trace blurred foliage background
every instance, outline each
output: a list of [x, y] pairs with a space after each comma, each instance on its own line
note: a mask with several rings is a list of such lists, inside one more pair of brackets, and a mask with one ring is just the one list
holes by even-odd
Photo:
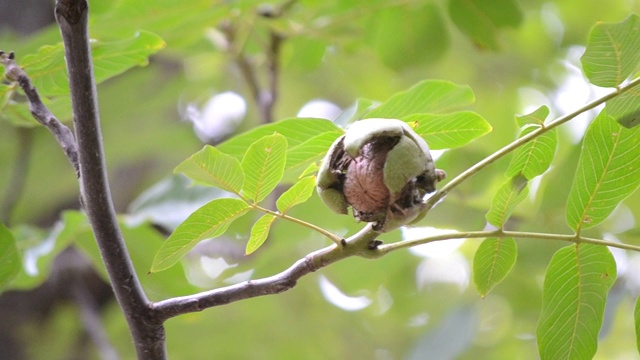
[[[252, 68], [258, 85], [264, 88], [269, 84], [272, 33], [284, 39], [277, 53], [278, 93], [273, 119], [301, 116], [333, 117], [362, 98], [382, 101], [424, 79], [444, 79], [471, 86], [476, 96], [475, 110], [493, 125], [493, 132], [465, 147], [441, 154], [436, 163], [452, 177], [514, 139], [518, 129], [514, 116], [547, 104], [556, 118], [607, 92], [592, 86], [582, 77], [579, 63], [590, 28], [598, 21], [618, 22], [640, 9], [638, 0], [533, 1], [429, 0], [366, 1], [362, 0], [309, 1], [118, 0], [109, 2], [90, 1], [90, 36], [103, 42], [129, 38], [141, 29], [158, 34], [167, 46], [151, 57], [147, 66], [137, 67], [98, 85], [102, 124], [112, 190], [135, 266], [152, 301], [278, 273], [307, 253], [329, 244], [326, 239], [294, 224], [277, 223], [266, 246], [250, 257], [242, 256], [253, 214], [238, 221], [226, 237], [200, 244], [180, 265], [159, 274], [147, 275], [152, 258], [167, 232], [198, 206], [219, 195], [216, 191], [190, 187], [186, 180], [168, 175], [179, 162], [202, 147], [263, 122], [242, 64]], [[376, 261], [348, 259], [303, 279], [295, 289], [277, 296], [258, 298], [171, 319], [167, 324], [168, 352], [173, 359], [231, 358], [274, 359], [288, 358], [423, 359], [537, 359], [535, 328], [540, 311], [543, 274], [553, 253], [565, 243], [519, 239], [519, 259], [508, 279], [482, 300], [471, 282], [470, 261], [479, 242], [454, 240], [395, 253]], [[52, 136], [23, 113], [4, 111], [0, 122], [0, 204], [19, 194], [18, 201], [2, 208], [2, 219], [17, 235], [27, 268], [0, 298], [0, 346], [15, 359], [109, 358], [111, 351], [126, 359], [135, 356], [123, 317], [103, 279], [102, 266], [85, 219], [78, 213], [78, 188], [74, 173]], [[561, 129], [555, 164], [515, 212], [510, 229], [570, 233], [564, 220], [565, 204], [577, 160], [582, 132], [595, 114], [589, 113]], [[631, 274], [640, 270], [640, 255], [614, 250], [620, 275], [611, 293], [596, 359], [637, 359], [632, 312], [640, 284]], [[504, 182], [505, 158], [460, 186], [419, 225], [438, 229], [479, 230], [485, 226], [485, 215], [495, 190]], [[52, 13], [53, 0], [8, 1], [0, 4], [0, 50], [14, 50], [18, 59], [61, 41]], [[635, 218], [640, 212], [640, 193], [626, 200], [605, 223], [583, 235], [638, 244], [640, 240]], [[323, 207], [315, 194], [311, 201], [293, 210], [291, 214], [345, 236], [362, 226]], [[421, 228], [391, 232], [383, 237], [386, 242], [420, 235]], [[53, 107], [61, 120], [71, 121], [64, 97]], [[11, 180], [23, 171], [21, 192]], [[97, 308], [101, 327], [89, 325]], [[106, 343], [95, 347], [96, 338]]]

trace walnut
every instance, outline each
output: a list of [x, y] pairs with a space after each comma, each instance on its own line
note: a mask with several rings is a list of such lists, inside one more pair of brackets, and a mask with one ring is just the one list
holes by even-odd
[[374, 230], [382, 232], [391, 230], [414, 221], [422, 211], [423, 199], [426, 194], [435, 191], [435, 184], [447, 175], [441, 170], [436, 170], [426, 142], [420, 137], [403, 121], [392, 119], [368, 119], [355, 122], [346, 133], [335, 141], [326, 156], [319, 171], [317, 187], [320, 195], [325, 204], [338, 213], [347, 214], [350, 206], [356, 220], [374, 223]]

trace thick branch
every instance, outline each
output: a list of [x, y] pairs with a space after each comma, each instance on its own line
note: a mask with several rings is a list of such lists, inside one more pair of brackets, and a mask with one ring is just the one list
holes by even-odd
[[79, 155], [81, 196], [115, 294], [129, 325], [139, 359], [165, 359], [166, 355], [164, 339], [165, 333], [161, 322], [149, 316], [149, 303], [134, 270], [117, 221], [108, 183], [98, 111], [96, 86], [94, 78], [87, 24], [88, 5], [86, 0], [58, 0], [56, 4], [56, 17], [62, 34], [69, 77], [73, 115]]
[[7, 54], [0, 50], [0, 62], [5, 66], [5, 76], [12, 81], [17, 81], [20, 86], [29, 100], [31, 115], [39, 122], [52, 132], [65, 153], [71, 164], [74, 168], [77, 176], [79, 175], [78, 154], [77, 146], [71, 130], [57, 119], [43, 103], [36, 89], [32, 84], [30, 79], [22, 68], [16, 64], [13, 52]]
[[262, 279], [252, 280], [226, 287], [203, 292], [192, 295], [173, 298], [155, 303], [151, 306], [155, 311], [157, 316], [165, 320], [182, 314], [201, 311], [208, 308], [227, 304], [238, 301], [261, 296], [278, 294], [294, 287], [299, 279], [304, 276], [328, 265], [352, 256], [372, 257], [370, 253], [376, 252], [371, 246], [378, 234], [371, 229], [371, 225], [367, 225], [365, 228], [345, 241], [345, 245], [335, 245], [316, 251], [297, 261], [292, 266], [278, 274]]

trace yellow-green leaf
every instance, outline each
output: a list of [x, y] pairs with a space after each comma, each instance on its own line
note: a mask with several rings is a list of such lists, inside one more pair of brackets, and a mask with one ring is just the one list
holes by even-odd
[[[511, 177], [521, 173], [527, 180], [531, 180], [545, 172], [550, 166], [555, 154], [558, 140], [556, 131], [553, 129], [539, 136], [536, 137], [520, 147], [515, 152], [512, 160], [507, 170], [506, 175]], [[520, 138], [540, 128], [540, 125], [525, 125], [521, 132]]]
[[484, 297], [498, 284], [504, 280], [515, 264], [517, 257], [517, 246], [514, 238], [487, 238], [480, 245], [475, 254], [473, 262], [474, 282], [481, 296]]
[[487, 221], [492, 225], [499, 228], [502, 228], [513, 212], [515, 206], [525, 199], [528, 193], [527, 180], [523, 175], [516, 175], [505, 182], [496, 193], [492, 201], [491, 207], [486, 216]]
[[468, 85], [458, 85], [448, 81], [440, 80], [427, 80], [421, 82], [409, 89], [398, 93], [362, 117], [365, 118], [389, 118], [400, 119], [412, 114], [437, 113], [447, 113], [457, 109], [471, 105], [475, 100], [474, 94]]
[[591, 30], [585, 52], [581, 58], [584, 73], [594, 85], [605, 87], [616, 87], [629, 77], [637, 68], [640, 62], [640, 16], [633, 14], [628, 17], [622, 22], [613, 24], [607, 23], [598, 23]]
[[578, 231], [598, 225], [608, 217], [618, 204], [634, 192], [640, 187], [640, 127], [629, 129], [623, 127], [606, 113], [606, 107], [596, 118], [588, 128], [585, 136], [575, 176], [569, 194], [566, 212], [566, 219], [568, 224], [573, 230]]
[[192, 179], [201, 184], [214, 186], [227, 191], [237, 194], [241, 191], [244, 180], [244, 174], [239, 161], [235, 158], [221, 152], [212, 146], [206, 145], [205, 147], [178, 165], [174, 170], [175, 173], [182, 173]]
[[537, 336], [539, 352], [542, 360], [571, 359], [590, 359], [596, 354], [598, 334], [602, 325], [607, 294], [616, 279], [617, 273], [615, 260], [607, 247], [593, 244], [578, 244], [565, 247], [556, 252], [549, 265], [544, 279], [542, 312], [537, 327]]
[[268, 196], [282, 178], [286, 162], [287, 141], [283, 135], [277, 133], [266, 136], [255, 142], [247, 149], [241, 164], [245, 177], [244, 185], [242, 190], [245, 196], [255, 203], [258, 203]]
[[315, 176], [310, 176], [302, 179], [296, 183], [280, 196], [276, 202], [276, 206], [281, 213], [285, 213], [289, 209], [294, 206], [305, 202], [312, 196], [316, 183]]
[[[95, 78], [97, 83], [101, 82], [119, 74], [135, 66], [144, 66], [148, 64], [148, 57], [165, 47], [164, 41], [158, 36], [152, 33], [144, 31], [139, 31], [133, 37], [122, 40], [109, 42], [95, 41], [91, 42]], [[30, 77], [42, 96], [65, 95], [69, 93], [68, 79], [66, 73], [66, 65], [64, 61], [64, 49], [62, 43], [42, 47], [36, 54], [26, 56], [20, 63]]]
[[476, 139], [488, 133], [492, 130], [491, 126], [486, 120], [476, 113], [468, 111], [463, 111], [446, 114], [418, 114], [402, 117], [402, 120], [406, 122], [413, 127], [417, 134], [424, 138], [431, 150], [442, 149], [449, 149], [463, 146]]
[[176, 229], [171, 235], [163, 244], [155, 255], [150, 272], [156, 272], [161, 271], [174, 265], [190, 250], [201, 240], [212, 238], [223, 234], [231, 223], [237, 218], [247, 212], [251, 208], [244, 201], [232, 198], [223, 198], [221, 199], [216, 199], [204, 205], [193, 213], [181, 224]]
[[548, 116], [550, 111], [546, 105], [543, 105], [538, 108], [532, 112], [524, 115], [516, 116], [516, 121], [520, 127], [524, 127], [526, 125], [531, 125], [529, 124], [538, 125], [542, 125]]
[[275, 216], [271, 214], [265, 214], [257, 221], [252, 228], [250, 238], [247, 244], [246, 251], [247, 255], [251, 254], [263, 245], [268, 236], [270, 228], [272, 224], [275, 219]]

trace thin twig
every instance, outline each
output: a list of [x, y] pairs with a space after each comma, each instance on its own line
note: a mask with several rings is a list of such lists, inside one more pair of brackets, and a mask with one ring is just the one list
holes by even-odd
[[37, 121], [51, 131], [62, 148], [75, 171], [79, 177], [78, 152], [76, 142], [70, 129], [58, 120], [43, 103], [36, 89], [24, 70], [20, 66], [16, 64], [13, 52], [7, 53], [0, 51], [0, 62], [5, 66], [5, 77], [10, 80], [18, 83], [25, 93], [29, 102], [31, 114]]
[[555, 120], [536, 130], [531, 132], [507, 145], [474, 165], [450, 181], [426, 201], [425, 211], [428, 211], [449, 192], [464, 181], [477, 173], [485, 167], [508, 154], [533, 139], [573, 119], [579, 115], [600, 105], [639, 85], [640, 85], [640, 78], [637, 78], [626, 85], [617, 89], [613, 92], [591, 102], [578, 109]]
[[280, 69], [279, 63], [280, 59], [281, 48], [284, 40], [284, 36], [273, 30], [270, 31], [269, 46], [267, 53], [268, 76], [268, 88], [260, 93], [259, 106], [261, 110], [263, 123], [270, 123], [273, 121], [275, 104], [278, 98], [278, 84]]
[[165, 333], [162, 322], [150, 316], [149, 303], [134, 269], [117, 220], [108, 183], [97, 102], [97, 95], [88, 32], [88, 0], [57, 0], [55, 10], [55, 14], [60, 28], [65, 50], [65, 56], [68, 72], [75, 131], [78, 143], [78, 158], [80, 166], [80, 178], [81, 196], [117, 300], [123, 311], [131, 332], [139, 359], [166, 359]]
[[548, 240], [557, 240], [575, 243], [586, 243], [611, 247], [640, 252], [640, 246], [603, 240], [592, 238], [572, 235], [526, 232], [514, 231], [494, 230], [496, 231], [453, 232], [444, 234], [440, 234], [419, 239], [400, 241], [395, 243], [379, 246], [377, 250], [377, 254], [372, 254], [372, 257], [377, 257], [385, 255], [393, 251], [409, 248], [433, 242], [454, 239], [489, 238], [491, 237], [498, 238], [504, 238], [508, 237], [517, 238]]

